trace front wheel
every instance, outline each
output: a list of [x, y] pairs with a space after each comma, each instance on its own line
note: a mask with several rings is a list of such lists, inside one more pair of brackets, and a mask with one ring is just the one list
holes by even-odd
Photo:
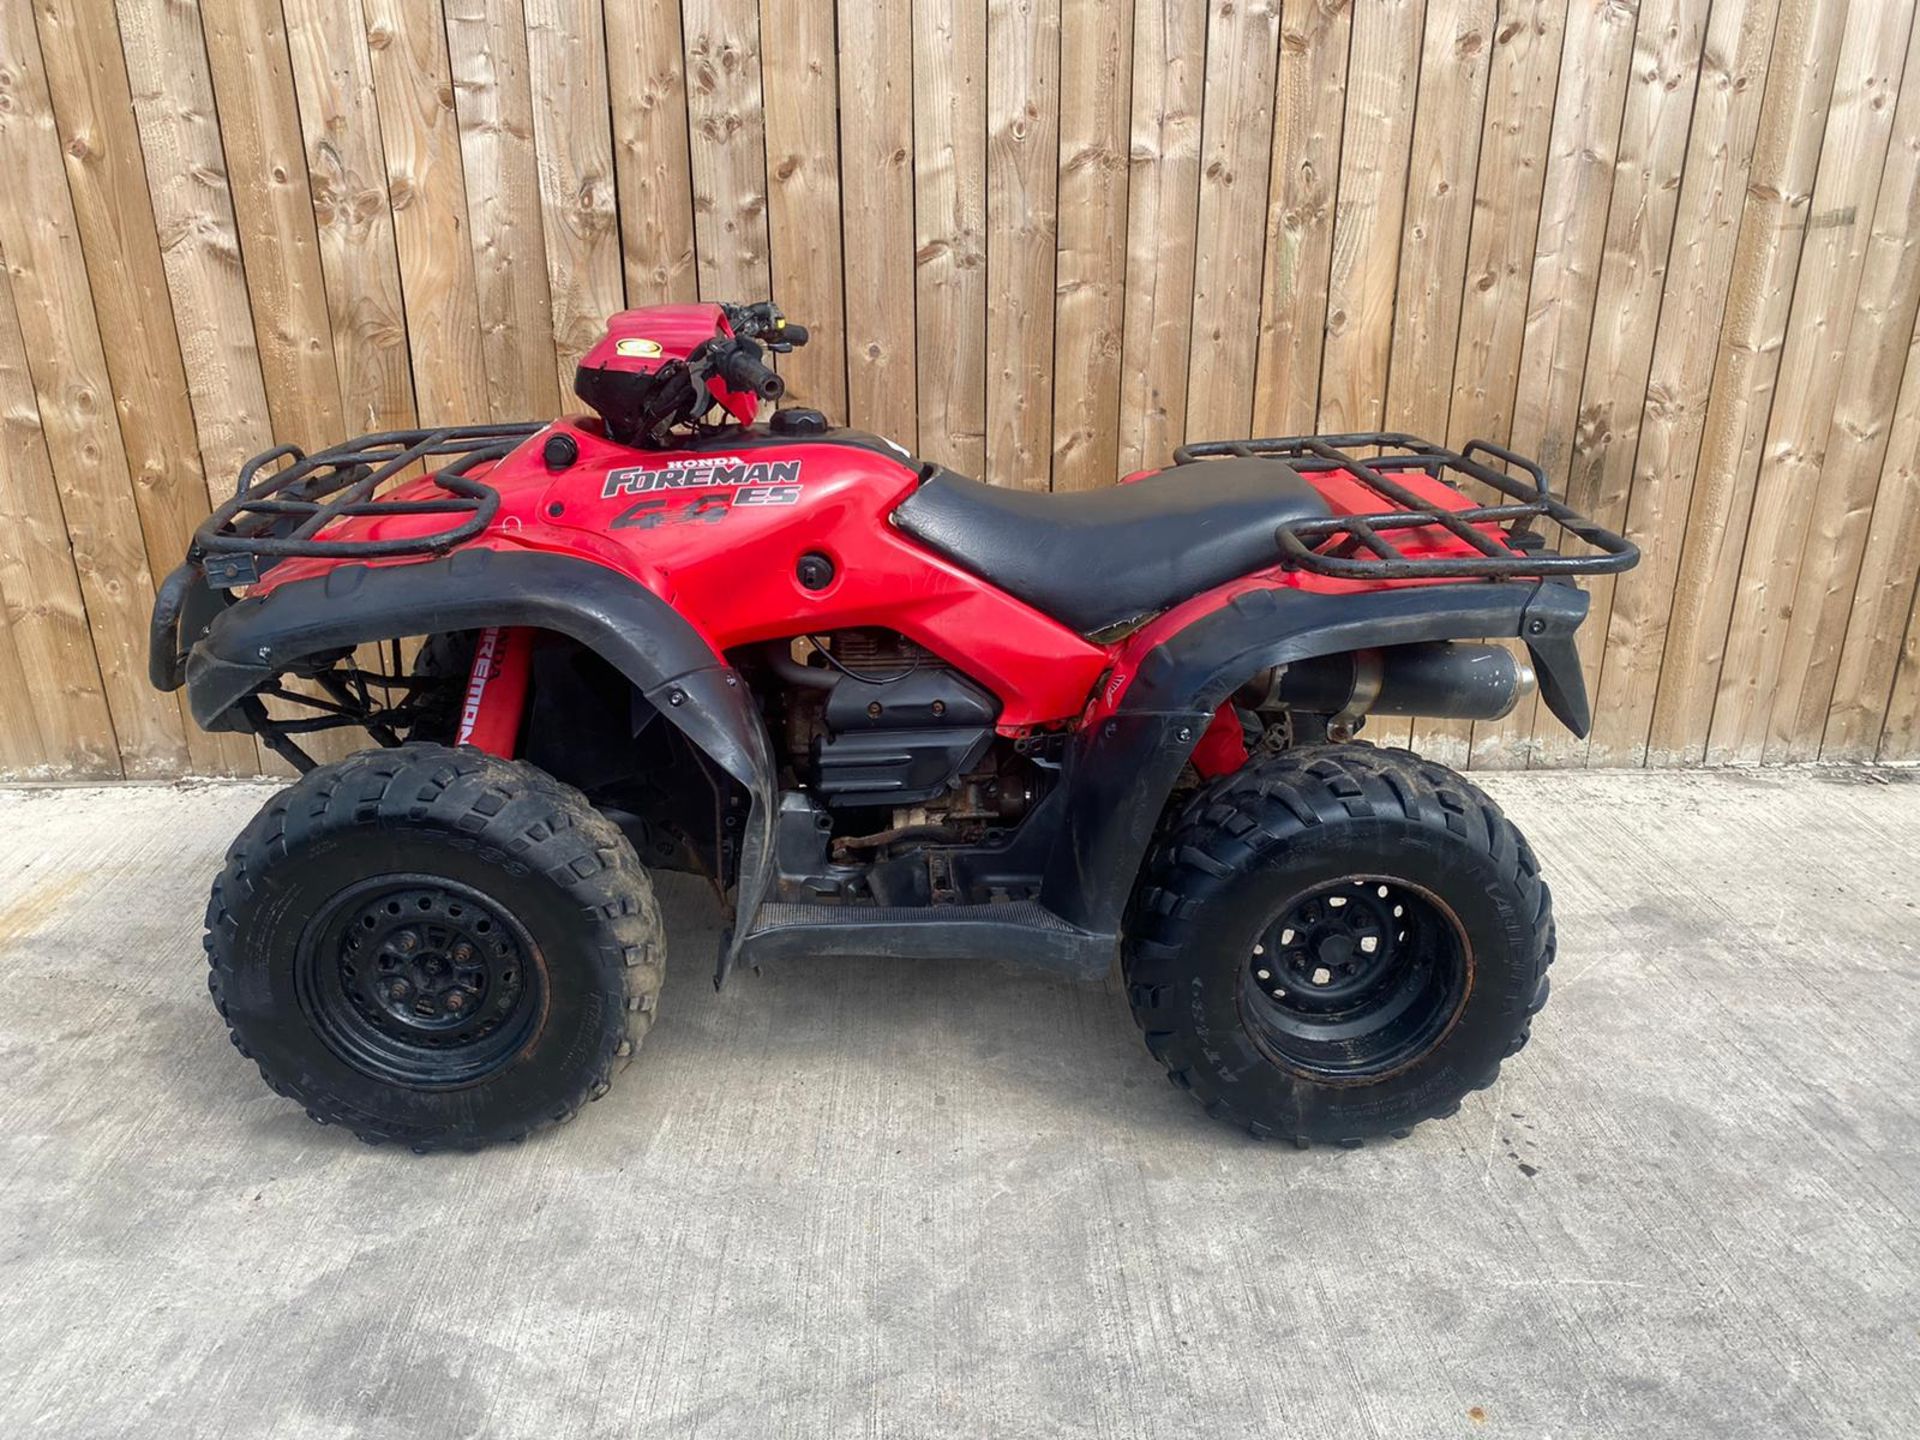
[[649, 1028], [664, 970], [661, 920], [648, 877], [623, 835], [578, 793], [531, 766], [467, 749], [412, 743], [317, 768], [274, 797], [233, 844], [206, 917], [210, 989], [237, 1048], [254, 1060], [271, 1088], [301, 1103], [315, 1120], [347, 1126], [365, 1141], [396, 1141], [418, 1150], [477, 1147], [562, 1121], [605, 1090]]
[[1125, 967], [1130, 1004], [1154, 1055], [1213, 1115], [1262, 1136], [1348, 1145], [1453, 1112], [1466, 1092], [1492, 1084], [1502, 1061], [1520, 1049], [1545, 998], [1554, 937], [1549, 893], [1528, 844], [1488, 797], [1461, 776], [1406, 752], [1343, 744], [1285, 752], [1223, 779], [1196, 797], [1156, 849], [1130, 915]]

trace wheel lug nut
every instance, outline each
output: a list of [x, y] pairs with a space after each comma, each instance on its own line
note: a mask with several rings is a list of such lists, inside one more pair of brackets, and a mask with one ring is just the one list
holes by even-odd
[[410, 953], [417, 949], [419, 942], [418, 938], [412, 931], [402, 931], [394, 937], [394, 946], [404, 953]]
[[464, 993], [456, 989], [445, 996], [445, 1004], [448, 1009], [456, 1011], [463, 1009], [466, 1003]]
[[456, 964], [467, 964], [474, 958], [474, 948], [469, 944], [462, 942], [452, 950], [452, 958]]

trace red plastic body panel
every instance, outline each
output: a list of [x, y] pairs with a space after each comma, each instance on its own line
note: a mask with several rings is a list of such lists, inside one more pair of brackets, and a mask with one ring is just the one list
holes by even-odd
[[[1118, 704], [1144, 656], [1167, 637], [1256, 588], [1296, 588], [1338, 594], [1447, 580], [1355, 582], [1272, 567], [1194, 595], [1115, 644], [1096, 644], [913, 541], [889, 523], [892, 512], [920, 481], [918, 464], [862, 436], [778, 437], [759, 429], [744, 431], [731, 450], [717, 435], [692, 450], [650, 451], [616, 445], [594, 419], [557, 420], [478, 477], [497, 488], [502, 501], [490, 528], [467, 546], [557, 552], [599, 563], [656, 593], [688, 621], [719, 654], [758, 642], [865, 625], [897, 630], [987, 686], [1003, 701], [1002, 732], [1100, 720]], [[726, 329], [718, 306], [684, 305], [621, 313], [586, 361], [648, 369]], [[372, 539], [434, 533], [445, 517], [383, 515], [335, 522], [326, 537]], [[1381, 500], [1344, 471], [1310, 475], [1337, 514], [1375, 512]], [[1458, 538], [1432, 527], [1395, 537], [1408, 555], [1472, 554]], [[299, 557], [273, 568], [259, 590], [324, 573], [343, 561]], [[575, 439], [578, 461], [556, 475], [543, 464], [542, 447], [556, 430]], [[1458, 509], [1472, 503], [1449, 486], [1416, 471], [1401, 482]], [[807, 555], [826, 558], [833, 577], [819, 590], [802, 586], [796, 568]], [[1228, 764], [1238, 740], [1223, 720], [1206, 753], [1210, 765]], [[431, 483], [421, 479], [391, 493], [432, 495]], [[655, 342], [661, 355], [642, 354], [635, 340]]]
[[[682, 304], [657, 306], [618, 312], [610, 317], [606, 333], [579, 361], [582, 367], [649, 374], [671, 359], [683, 360], [704, 341], [734, 334], [722, 308], [714, 304]], [[708, 387], [718, 402], [742, 424], [751, 424], [758, 412], [758, 397], [730, 390], [715, 380]]]
[[[520, 548], [569, 554], [605, 565], [654, 591], [695, 627], [718, 654], [759, 641], [865, 625], [894, 629], [981, 681], [1003, 701], [1001, 728], [1009, 733], [1069, 719], [1081, 710], [1112, 653], [910, 540], [888, 522], [891, 512], [919, 481], [915, 465], [871, 448], [823, 439], [770, 444], [766, 435], [736, 450], [646, 452], [614, 444], [587, 422], [567, 420], [536, 434], [481, 477], [500, 491], [501, 505], [492, 526], [469, 547]], [[430, 533], [445, 522], [436, 516], [378, 516], [338, 522], [328, 537], [377, 539]], [[580, 459], [556, 476], [540, 460], [542, 445], [556, 428], [574, 436]], [[270, 571], [263, 589], [324, 573], [340, 561], [299, 558]], [[800, 585], [796, 566], [805, 555], [825, 556], [834, 578], [817, 592]], [[392, 493], [430, 493], [430, 482], [417, 481]]]

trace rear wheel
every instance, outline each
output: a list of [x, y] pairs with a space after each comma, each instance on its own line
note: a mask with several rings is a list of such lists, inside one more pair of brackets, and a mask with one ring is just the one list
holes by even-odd
[[209, 987], [237, 1045], [274, 1089], [300, 1102], [317, 1121], [344, 1124], [366, 1141], [394, 1140], [420, 1150], [477, 1147], [565, 1119], [604, 1091], [646, 1034], [664, 972], [661, 921], [648, 877], [620, 832], [574, 791], [529, 765], [430, 744], [409, 744], [318, 768], [272, 799], [234, 844], [208, 906]]
[[1224, 778], [1197, 796], [1157, 847], [1133, 906], [1125, 964], [1130, 1002], [1154, 1055], [1213, 1115], [1263, 1136], [1344, 1144], [1406, 1131], [1422, 1120], [1451, 1113], [1467, 1092], [1493, 1083], [1501, 1062], [1526, 1043], [1531, 1017], [1545, 1001], [1554, 942], [1550, 898], [1528, 844], [1488, 797], [1457, 774], [1405, 752], [1347, 744], [1288, 751]]

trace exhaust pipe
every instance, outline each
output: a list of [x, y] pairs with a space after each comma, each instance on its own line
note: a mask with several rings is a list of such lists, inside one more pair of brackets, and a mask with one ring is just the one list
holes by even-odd
[[1487, 644], [1431, 642], [1321, 656], [1262, 671], [1235, 695], [1236, 703], [1259, 710], [1294, 710], [1355, 720], [1369, 714], [1491, 721], [1505, 717], [1538, 687], [1533, 669], [1503, 647]]

